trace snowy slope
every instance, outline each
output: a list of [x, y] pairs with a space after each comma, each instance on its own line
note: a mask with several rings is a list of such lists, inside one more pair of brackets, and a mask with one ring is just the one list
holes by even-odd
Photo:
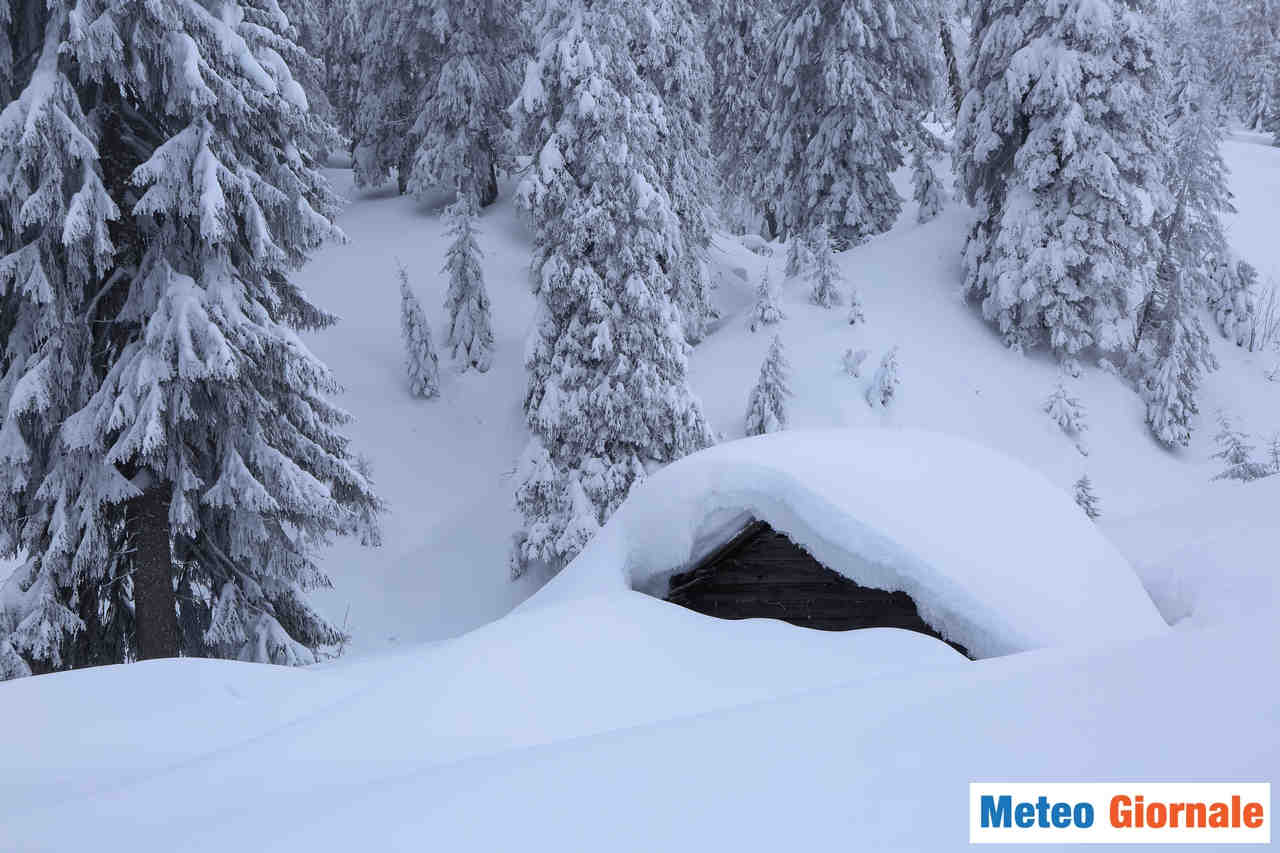
[[[741, 437], [747, 400], [774, 328], [782, 335], [792, 369], [791, 427], [802, 428], [861, 426], [918, 427], [952, 434], [993, 447], [1036, 469], [1064, 490], [1087, 472], [1101, 501], [1104, 529], [1125, 517], [1171, 511], [1202, 493], [1218, 468], [1211, 458], [1214, 413], [1221, 407], [1259, 437], [1280, 429], [1280, 387], [1263, 378], [1280, 355], [1245, 353], [1213, 335], [1222, 366], [1204, 385], [1197, 429], [1191, 448], [1171, 453], [1149, 438], [1139, 397], [1114, 377], [1090, 366], [1074, 390], [1087, 408], [1086, 458], [1040, 409], [1057, 379], [1057, 368], [1045, 353], [1014, 357], [958, 293], [959, 257], [969, 213], [957, 205], [926, 225], [916, 225], [911, 203], [894, 230], [839, 257], [846, 279], [860, 288], [868, 323], [851, 330], [841, 309], [827, 311], [807, 304], [804, 281], [783, 283], [783, 304], [789, 318], [766, 333], [751, 334], [745, 327], [757, 277], [767, 263], [780, 281], [785, 250], [765, 259], [726, 234], [717, 237], [712, 257], [722, 321], [691, 356], [691, 381], [714, 428], [725, 438]], [[482, 215], [480, 242], [494, 308], [495, 366], [488, 374], [446, 375], [442, 400], [423, 402], [406, 394], [398, 332], [397, 261], [404, 263], [440, 338], [444, 289], [442, 198], [423, 204], [383, 192], [360, 192], [351, 187], [349, 171], [334, 170], [331, 177], [353, 201], [340, 221], [351, 242], [325, 249], [300, 277], [314, 299], [343, 318], [338, 326], [313, 337], [312, 345], [348, 388], [340, 402], [358, 417], [351, 434], [373, 462], [376, 482], [390, 504], [383, 549], [371, 553], [347, 542], [336, 545], [324, 562], [336, 587], [317, 596], [324, 611], [356, 636], [350, 653], [361, 654], [394, 644], [450, 637], [495, 618], [531, 593], [541, 578], [509, 583], [505, 554], [518, 520], [511, 510], [511, 471], [527, 434], [519, 411], [525, 382], [521, 358], [534, 304], [527, 285], [528, 237], [506, 195]], [[1280, 275], [1280, 248], [1273, 236], [1280, 203], [1280, 149], [1263, 146], [1257, 135], [1238, 134], [1224, 145], [1240, 212], [1230, 222], [1233, 242], [1263, 273]], [[871, 410], [864, 401], [867, 379], [851, 380], [839, 368], [845, 348], [869, 349], [869, 368], [896, 343], [902, 379], [898, 397], [887, 411]]]
[[[347, 658], [305, 671], [216, 661], [158, 661], [0, 683], [7, 737], [0, 756], [0, 849], [29, 850], [502, 850], [798, 849], [802, 846], [931, 851], [965, 849], [966, 782], [975, 779], [1273, 779], [1280, 775], [1280, 686], [1266, 674], [1280, 671], [1280, 586], [1276, 578], [1280, 481], [1210, 484], [1209, 417], [1221, 405], [1257, 434], [1280, 428], [1280, 389], [1261, 377], [1275, 360], [1218, 345], [1224, 368], [1208, 380], [1195, 445], [1184, 453], [1164, 453], [1147, 436], [1138, 399], [1114, 378], [1090, 368], [1078, 392], [1090, 409], [1087, 458], [1038, 409], [1056, 374], [1046, 357], [1012, 357], [956, 293], [956, 259], [967, 215], [955, 208], [924, 227], [905, 217], [896, 230], [840, 257], [841, 268], [861, 287], [869, 324], [851, 331], [841, 314], [807, 306], [800, 282], [786, 284], [784, 336], [794, 371], [793, 425], [917, 427], [960, 435], [1022, 461], [1063, 490], [1088, 470], [1103, 502], [1100, 528], [1130, 560], [1173, 630], [1155, 636], [1045, 649], [970, 663], [931, 638], [892, 629], [825, 634], [770, 621], [722, 622], [666, 604], [621, 584], [577, 586], [569, 573], [515, 613], [492, 622], [530, 594], [540, 579], [507, 581], [510, 469], [523, 442], [521, 349], [533, 308], [525, 280], [526, 234], [505, 202], [481, 218], [499, 350], [489, 375], [446, 376], [442, 401], [418, 402], [405, 393], [397, 329], [396, 259], [403, 261], [429, 312], [442, 301], [439, 207], [374, 193], [358, 195], [341, 221], [352, 242], [326, 249], [302, 276], [314, 298], [345, 321], [311, 340], [348, 388], [341, 402], [358, 417], [352, 431], [391, 507], [380, 552], [339, 544], [324, 559], [336, 583], [320, 603], [357, 635]], [[724, 322], [692, 356], [693, 382], [715, 427], [727, 438], [739, 436], [747, 395], [768, 342], [742, 322], [763, 259], [723, 236], [716, 244]], [[1268, 234], [1277, 216], [1280, 153], [1243, 136], [1226, 145], [1240, 195], [1232, 239], [1261, 270], [1280, 268], [1280, 248]], [[886, 413], [867, 409], [860, 384], [839, 372], [839, 355], [849, 346], [881, 352], [901, 344], [902, 393]], [[991, 523], [1015, 524], [1001, 496]]]

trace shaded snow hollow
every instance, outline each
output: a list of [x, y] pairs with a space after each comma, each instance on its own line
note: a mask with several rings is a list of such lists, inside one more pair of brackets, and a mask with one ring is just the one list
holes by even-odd
[[1162, 632], [1167, 627], [1128, 562], [1067, 496], [1041, 475], [999, 453], [964, 440], [919, 430], [858, 429], [787, 432], [730, 442], [700, 452], [660, 470], [635, 490], [597, 537], [558, 577], [521, 607], [528, 608], [625, 586], [662, 596], [667, 578], [725, 538], [748, 515], [768, 522], [826, 565], [864, 586], [908, 592], [927, 623], [980, 658], [1089, 640], [1102, 643]]

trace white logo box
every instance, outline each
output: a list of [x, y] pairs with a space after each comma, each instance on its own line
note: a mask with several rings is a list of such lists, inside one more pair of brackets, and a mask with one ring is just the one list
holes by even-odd
[[[1093, 843], [1176, 844], [1270, 844], [1272, 814], [1269, 782], [1188, 782], [1170, 783], [1132, 782], [1056, 783], [971, 782], [969, 786], [969, 842], [975, 844]], [[1115, 801], [1119, 823], [1129, 822], [1127, 827], [1113, 825], [1112, 808], [1115, 797], [1128, 798]], [[1091, 809], [1092, 824], [1086, 827], [1075, 824]], [[1228, 827], [1210, 826], [1211, 818], [1225, 816]], [[1163, 819], [1164, 826], [1138, 826], [1140, 811], [1143, 824]], [[1225, 813], [1214, 806], [1217, 802], [1225, 805]], [[1190, 826], [1203, 818], [1204, 826]], [[1175, 816], [1179, 826], [1169, 825]], [[1031, 826], [1019, 826], [1029, 819]], [[990, 825], [983, 826], [984, 815]]]

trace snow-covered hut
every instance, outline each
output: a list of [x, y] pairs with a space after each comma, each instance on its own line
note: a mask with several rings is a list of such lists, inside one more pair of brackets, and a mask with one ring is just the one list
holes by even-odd
[[[690, 605], [699, 578], [713, 586], [717, 567], [761, 536], [781, 535], [760, 543], [762, 553], [787, 554], [778, 565], [813, 578], [848, 604], [864, 598], [864, 614], [778, 614], [798, 624], [829, 621], [816, 627], [858, 627], [857, 623], [910, 628], [942, 638], [977, 658], [1080, 642], [1108, 642], [1160, 632], [1167, 628], [1130, 565], [1076, 505], [1070, 494], [1027, 467], [995, 451], [955, 437], [905, 428], [782, 432], [718, 445], [665, 467], [639, 485], [585, 550], [523, 607], [626, 588]], [[741, 590], [736, 616], [764, 616], [764, 607]], [[760, 577], [757, 592], [784, 585]], [[768, 575], [767, 560], [756, 560], [759, 575]], [[851, 582], [840, 590], [833, 575]]]

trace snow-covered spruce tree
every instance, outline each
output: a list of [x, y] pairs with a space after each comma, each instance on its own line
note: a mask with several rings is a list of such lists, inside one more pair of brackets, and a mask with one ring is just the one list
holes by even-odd
[[776, 432], [787, 426], [786, 400], [791, 394], [788, 383], [788, 368], [780, 335], [775, 335], [761, 367], [757, 382], [750, 393], [745, 421], [745, 436], [753, 436]]
[[649, 465], [668, 462], [712, 443], [712, 436], [687, 383], [686, 347], [672, 277], [682, 264], [683, 235], [663, 175], [667, 141], [663, 132], [672, 120], [652, 80], [640, 74], [632, 51], [636, 45], [664, 34], [652, 32], [653, 12], [647, 4], [616, 0], [542, 0], [538, 9], [540, 44], [513, 109], [525, 148], [536, 156], [517, 194], [532, 221], [535, 242], [530, 278], [539, 303], [536, 323], [525, 353], [529, 379], [524, 410], [533, 435], [519, 465], [516, 503], [525, 520], [512, 567], [517, 573], [534, 560], [556, 569], [574, 556], [618, 506]]
[[802, 277], [807, 277], [814, 263], [814, 249], [810, 242], [808, 233], [798, 232], [793, 234], [787, 243], [787, 253], [784, 274], [787, 279]]
[[1211, 457], [1223, 461], [1224, 470], [1215, 476], [1213, 480], [1228, 479], [1246, 482], [1266, 477], [1271, 473], [1267, 465], [1255, 461], [1252, 457], [1254, 446], [1248, 442], [1248, 437], [1235, 429], [1226, 415], [1220, 412], [1218, 417], [1219, 431], [1213, 439], [1218, 449]]
[[358, 95], [359, 74], [364, 25], [359, 0], [281, 0], [280, 5], [295, 29], [297, 43], [307, 53], [300, 68], [293, 69], [306, 91], [312, 112], [334, 125], [341, 134], [349, 139], [354, 129]]
[[[90, 366], [94, 331], [84, 319], [91, 299], [112, 269], [115, 249], [109, 230], [120, 212], [104, 186], [97, 148], [97, 132], [84, 111], [58, 52], [68, 24], [65, 4], [2, 2], [4, 35], [0, 40], [0, 86], [13, 96], [0, 115], [0, 399], [0, 557], [27, 557], [0, 592], [9, 609], [0, 613], [0, 675], [12, 677], [80, 664], [73, 641], [88, 632], [76, 598], [87, 574], [101, 573], [92, 580], [113, 580], [116, 564], [107, 556], [108, 542], [119, 545], [111, 521], [78, 503], [73, 472], [68, 472], [60, 434], [62, 423], [84, 405], [97, 383]], [[73, 566], [79, 530], [67, 525], [66, 515], [85, 516], [81, 526], [91, 547], [95, 536], [102, 544]], [[86, 609], [96, 612], [96, 596]]]
[[1123, 0], [1005, 0], [989, 3], [970, 2], [974, 50], [967, 75], [969, 88], [956, 125], [955, 166], [961, 188], [979, 214], [964, 249], [965, 291], [981, 302], [984, 315], [997, 324], [1008, 345], [1019, 348], [1046, 340], [1060, 357], [1068, 358], [1095, 344], [1107, 349], [1118, 345], [1120, 324], [1132, 314], [1134, 293], [1144, 295], [1152, 289], [1158, 239], [1152, 225], [1152, 213], [1166, 201], [1160, 183], [1160, 131], [1156, 39], [1144, 12]]
[[887, 407], [895, 395], [897, 387], [900, 383], [897, 364], [897, 353], [898, 347], [894, 346], [883, 356], [872, 382], [867, 392], [868, 403], [873, 407]]
[[401, 192], [423, 192], [436, 187], [472, 194], [484, 207], [497, 197], [497, 171], [505, 162], [509, 104], [515, 95], [519, 64], [525, 55], [518, 4], [511, 0], [371, 0], [365, 11], [369, 24], [361, 51], [363, 57], [354, 134], [357, 183], [375, 186], [395, 174]]
[[1053, 392], [1043, 404], [1042, 409], [1058, 426], [1065, 434], [1074, 439], [1078, 439], [1087, 428], [1084, 407], [1077, 398], [1070, 395], [1064, 381], [1060, 379]]
[[430, 399], [439, 395], [439, 372], [438, 359], [433, 346], [430, 327], [420, 303], [410, 286], [406, 270], [402, 266], [399, 271], [401, 298], [401, 335], [405, 353], [405, 363], [408, 376], [410, 393], [415, 396]]
[[450, 233], [453, 239], [448, 251], [444, 271], [450, 277], [444, 305], [450, 319], [447, 343], [454, 363], [463, 370], [473, 367], [480, 372], [487, 372], [492, 362], [493, 338], [490, 321], [490, 304], [480, 263], [482, 255], [475, 238], [476, 202], [469, 196], [463, 196], [450, 209]]
[[1255, 292], [1258, 276], [1256, 269], [1246, 261], [1237, 259], [1225, 251], [1210, 260], [1207, 285], [1208, 289], [1208, 303], [1222, 336], [1239, 347], [1248, 344], [1249, 332], [1256, 307]]
[[[780, 15], [780, 0], [708, 0], [706, 12], [706, 54], [711, 75], [711, 91], [716, 95], [710, 99], [709, 133], [718, 173], [723, 205], [730, 219], [751, 229], [764, 225], [763, 232], [772, 239], [779, 234], [773, 198], [753, 199], [750, 192], [749, 174], [743, 165], [755, 161], [762, 146], [753, 131], [753, 123], [758, 115], [768, 109], [769, 87], [761, 82], [767, 71], [766, 61], [769, 41]], [[786, 277], [796, 276], [788, 262]]]
[[1211, 285], [1210, 260], [1228, 251], [1220, 215], [1232, 211], [1226, 167], [1219, 150], [1220, 135], [1217, 99], [1202, 47], [1185, 21], [1169, 27], [1165, 40], [1171, 45], [1164, 179], [1172, 196], [1172, 204], [1156, 223], [1161, 243], [1155, 285], [1138, 310], [1134, 347], [1142, 373], [1139, 385], [1147, 404], [1147, 421], [1155, 437], [1167, 447], [1186, 446], [1191, 439], [1191, 419], [1198, 411], [1194, 397], [1204, 373], [1217, 367], [1199, 316]]
[[912, 175], [913, 197], [918, 206], [917, 215], [917, 223], [924, 223], [932, 220], [945, 208], [947, 201], [946, 191], [928, 160], [926, 146], [918, 143], [914, 148], [912, 156]]
[[1268, 444], [1268, 463], [1272, 474], [1280, 474], [1280, 431], [1272, 434]]
[[764, 326], [777, 324], [786, 316], [779, 305], [771, 280], [767, 265], [758, 284], [756, 295], [756, 300], [750, 315], [749, 328], [752, 333]]
[[920, 120], [927, 108], [937, 67], [938, 15], [932, 0], [888, 0], [874, 3], [839, 0], [791, 0], [783, 7], [782, 22], [772, 36], [758, 83], [767, 108], [756, 113], [756, 126], [751, 132], [759, 148], [749, 165], [749, 196], [759, 204], [770, 201], [776, 205], [778, 229], [788, 236], [826, 225], [838, 247], [856, 244], [893, 226], [903, 202], [891, 183], [890, 174], [903, 163], [902, 151], [921, 131]]
[[198, 4], [112, 5], [84, 0], [73, 11], [55, 2], [38, 21], [45, 45], [17, 103], [6, 108], [0, 127], [4, 219], [19, 224], [0, 264], [6, 279], [23, 281], [16, 326], [6, 328], [3, 464], [5, 475], [4, 551], [28, 555], [15, 577], [23, 608], [7, 641], [35, 671], [104, 661], [103, 638], [118, 661], [183, 653], [301, 664], [342, 636], [308, 607], [304, 590], [328, 583], [311, 556], [335, 532], [375, 542], [378, 501], [339, 429], [349, 418], [325, 399], [338, 388], [328, 370], [303, 347], [296, 332], [332, 323], [289, 281], [289, 274], [335, 229], [330, 221], [337, 199], [304, 152], [316, 149], [316, 127], [279, 48], [287, 22], [273, 8], [224, 3], [215, 15]]
[[1074, 485], [1074, 498], [1076, 503], [1085, 513], [1090, 520], [1095, 520], [1100, 517], [1099, 502], [1093, 491], [1091, 482], [1087, 474], [1081, 476]]
[[1253, 130], [1261, 130], [1275, 107], [1275, 80], [1280, 71], [1280, 0], [1237, 0], [1228, 6], [1230, 24], [1234, 32], [1235, 44], [1231, 46], [1237, 54], [1240, 67], [1237, 93], [1239, 114], [1246, 126]]
[[833, 246], [826, 226], [820, 226], [815, 229], [810, 238], [813, 254], [813, 263], [808, 272], [810, 287], [809, 299], [812, 303], [821, 307], [828, 308], [841, 304], [842, 300], [839, 287], [844, 280], [835, 259]]
[[861, 300], [860, 294], [856, 286], [852, 286], [849, 292], [849, 310], [847, 316], [849, 326], [856, 326], [865, 322], [865, 317]]
[[672, 287], [671, 298], [680, 313], [682, 328], [689, 343], [699, 343], [717, 314], [710, 300], [710, 282], [706, 259], [711, 240], [710, 204], [715, 175], [707, 128], [709, 87], [711, 79], [700, 23], [691, 10], [688, 0], [646, 0], [644, 14], [635, 16], [632, 27], [639, 36], [633, 47], [638, 75], [661, 97], [662, 109], [656, 119], [665, 154], [656, 161], [661, 186], [665, 188], [678, 223], [681, 242], [675, 261], [667, 272]]

